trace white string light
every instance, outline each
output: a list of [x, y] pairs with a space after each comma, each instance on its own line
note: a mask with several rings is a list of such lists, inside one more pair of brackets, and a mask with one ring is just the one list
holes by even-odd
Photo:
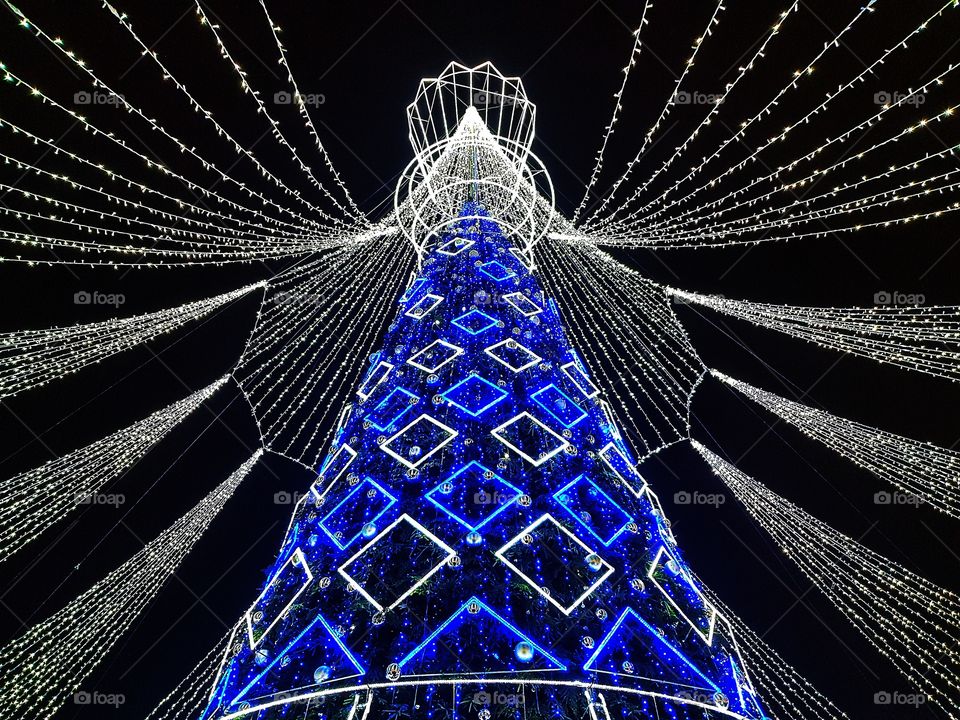
[[98, 493], [142, 458], [145, 454], [225, 383], [229, 377], [225, 376], [208, 386], [155, 412], [148, 416], [97, 441], [9, 479], [0, 482], [0, 561], [5, 560], [64, 517], [80, 504], [96, 504]]
[[260, 282], [227, 293], [156, 312], [100, 322], [39, 330], [14, 331], [0, 334], [0, 399], [39, 386], [72, 373], [84, 367], [174, 330], [191, 321], [199, 319], [256, 289], [266, 287], [266, 283]]
[[960, 379], [960, 306], [931, 306], [843, 308], [824, 308], [755, 303], [699, 294], [668, 288], [667, 292], [675, 297], [751, 323], [757, 326], [779, 331], [824, 347], [865, 357], [881, 362], [953, 380]]
[[853, 462], [910, 495], [955, 518], [960, 518], [960, 453], [884, 431], [812, 408], [760, 389], [711, 369], [711, 374], [811, 437], [823, 443]]
[[960, 598], [842, 534], [771, 491], [694, 440], [693, 445], [751, 515], [771, 536], [781, 549], [848, 619], [880, 653], [887, 657], [909, 681], [954, 719], [960, 703], [960, 654], [956, 640], [960, 635]]
[[0, 650], [0, 666], [3, 670], [3, 678], [0, 682], [0, 710], [6, 716], [29, 720], [51, 718], [82, 684], [136, 620], [157, 594], [166, 580], [178, 567], [263, 453], [259, 448], [250, 458], [192, 509], [118, 568], [48, 619], [33, 626]]

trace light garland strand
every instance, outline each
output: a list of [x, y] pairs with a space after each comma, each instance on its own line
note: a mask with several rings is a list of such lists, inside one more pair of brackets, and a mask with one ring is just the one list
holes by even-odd
[[677, 298], [736, 318], [835, 350], [865, 357], [884, 363], [953, 380], [960, 380], [960, 306], [932, 306], [841, 308], [820, 308], [756, 303], [694, 293], [668, 288], [667, 292]]
[[[233, 69], [240, 80], [243, 93], [253, 98], [257, 106], [257, 113], [263, 115], [270, 125], [272, 137], [289, 153], [291, 158], [306, 177], [311, 185], [321, 192], [335, 205], [338, 211], [358, 222], [365, 222], [363, 216], [352, 216], [351, 211], [344, 207], [320, 181], [309, 166], [303, 162], [295, 147], [287, 140], [278, 123], [269, 112], [259, 93], [252, 88], [247, 74], [230, 53], [219, 32], [219, 26], [209, 20], [198, 0], [195, 3], [195, 10], [201, 25], [208, 28], [211, 32], [217, 45], [221, 56]], [[302, 98], [298, 98], [298, 105]]]
[[[584, 353], [587, 364], [611, 397], [613, 405], [626, 414], [624, 426], [636, 434], [631, 439], [641, 459], [689, 436], [689, 405], [693, 390], [704, 373], [703, 365], [669, 307], [667, 298], [659, 288], [624, 266], [602, 251], [588, 244], [571, 242], [567, 243], [546, 243], [539, 247], [544, 282], [550, 295], [556, 298], [576, 346]], [[589, 283], [581, 282], [585, 272], [594, 280]]]
[[148, 416], [97, 441], [6, 480], [0, 481], [0, 563], [12, 555], [80, 505], [99, 503], [98, 494], [142, 458], [149, 450], [195, 410], [228, 380], [225, 376], [208, 386], [155, 412]]
[[698, 582], [701, 589], [725, 621], [729, 623], [746, 667], [766, 710], [771, 711], [771, 717], [783, 720], [849, 720], [848, 715], [840, 710], [802, 675], [788, 663], [725, 604], [702, 582]]
[[619, 90], [614, 94], [615, 104], [610, 122], [605, 128], [603, 137], [592, 172], [585, 188], [584, 194], [572, 217], [571, 224], [576, 225], [581, 213], [585, 208], [592, 190], [595, 186], [602, 170], [607, 147], [613, 134], [621, 112], [623, 108], [623, 95], [627, 86], [631, 72], [643, 48], [641, 34], [644, 26], [650, 22], [647, 18], [647, 13], [653, 6], [652, 1], [646, 0], [637, 29], [633, 31], [634, 41], [627, 64], [622, 70], [623, 76]]
[[851, 461], [908, 494], [955, 518], [960, 518], [960, 453], [884, 431], [812, 408], [760, 389], [712, 369], [712, 375], [800, 430], [806, 435], [821, 442]]
[[249, 459], [187, 513], [123, 564], [51, 617], [32, 627], [23, 634], [0, 649], [0, 667], [3, 671], [0, 683], [0, 711], [6, 717], [24, 720], [45, 720], [55, 715], [131, 627], [157, 594], [166, 580], [178, 567], [263, 453], [259, 448]]
[[[622, 185], [628, 181], [635, 167], [643, 156], [661, 125], [669, 115], [673, 106], [676, 95], [691, 69], [694, 67], [696, 58], [706, 38], [713, 34], [712, 28], [719, 23], [719, 13], [726, 9], [723, 0], [719, 0], [703, 33], [693, 43], [693, 51], [684, 64], [683, 69], [675, 81], [670, 94], [667, 99], [656, 120], [644, 135], [644, 139], [638, 152], [628, 163], [625, 172], [616, 180], [607, 194], [605, 199], [590, 217], [600, 216], [607, 208]], [[587, 224], [591, 224], [589, 218]]]
[[780, 32], [783, 25], [790, 16], [798, 11], [799, 1], [795, 0], [789, 7], [778, 15], [778, 20], [774, 23], [769, 32], [751, 58], [738, 68], [737, 74], [732, 81], [726, 84], [723, 91], [716, 100], [706, 115], [697, 126], [683, 142], [677, 146], [672, 154], [636, 188], [629, 198], [619, 205], [613, 214], [618, 212], [642, 194], [650, 185], [693, 145], [703, 129], [711, 125], [715, 117], [722, 109], [730, 93], [739, 85], [740, 81], [764, 59], [769, 45]]
[[257, 320], [257, 324], [235, 374], [251, 406], [266, 448], [313, 468], [328, 448], [320, 433], [334, 430], [328, 423], [341, 409], [334, 399], [348, 393], [392, 312], [391, 307], [400, 293], [398, 278], [408, 274], [413, 261], [404, 240], [397, 235], [370, 244], [353, 246], [274, 279]]
[[960, 598], [842, 534], [771, 491], [694, 440], [693, 445], [751, 515], [771, 536], [780, 547], [880, 653], [887, 657], [905, 677], [952, 718], [957, 718], [960, 705], [960, 656], [956, 641], [960, 634]]
[[37, 330], [28, 330], [0, 333], [0, 398], [7, 397], [65, 376], [91, 364], [170, 332], [189, 322], [202, 318], [254, 290], [267, 287], [265, 282], [259, 282], [224, 294], [151, 313], [93, 323]]
[[209, 698], [211, 678], [216, 676], [223, 662], [226, 646], [235, 631], [235, 626], [229, 629], [178, 685], [155, 706], [145, 720], [192, 720], [200, 715]]

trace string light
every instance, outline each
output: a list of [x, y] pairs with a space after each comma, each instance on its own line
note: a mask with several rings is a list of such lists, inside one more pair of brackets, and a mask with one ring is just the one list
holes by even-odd
[[96, 504], [98, 493], [136, 463], [156, 444], [206, 400], [228, 380], [227, 376], [156, 412], [95, 442], [47, 462], [40, 466], [0, 482], [0, 561], [5, 560], [81, 504]]
[[267, 283], [259, 282], [227, 293], [156, 312], [100, 322], [39, 330], [14, 331], [0, 334], [0, 398], [14, 395], [72, 373], [88, 365], [172, 331], [191, 321], [199, 319], [256, 289], [264, 288]]
[[51, 617], [33, 626], [0, 650], [0, 666], [3, 670], [3, 678], [0, 682], [0, 708], [5, 716], [33, 720], [52, 718], [136, 621], [205, 531], [261, 456], [263, 450], [257, 450], [250, 458], [187, 513], [123, 564]]
[[712, 309], [718, 312], [828, 348], [869, 358], [881, 362], [953, 380], [960, 379], [960, 309], [956, 306], [931, 306], [844, 308], [823, 308], [754, 303], [666, 288], [669, 294], [681, 300]]
[[811, 581], [880, 653], [887, 657], [910, 682], [952, 717], [960, 699], [960, 658], [955, 641], [960, 631], [960, 598], [874, 552], [815, 518], [746, 475], [694, 440], [695, 448], [748, 511]]
[[711, 374], [811, 437], [823, 443], [864, 469], [889, 482], [902, 491], [956, 518], [960, 518], [960, 502], [958, 482], [960, 475], [960, 453], [900, 436], [830, 414], [786, 399], [711, 369]]

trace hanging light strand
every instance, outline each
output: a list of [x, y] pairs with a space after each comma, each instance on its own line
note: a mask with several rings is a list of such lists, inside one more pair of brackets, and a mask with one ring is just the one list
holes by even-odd
[[229, 377], [225, 376], [208, 386], [155, 412], [148, 416], [97, 441], [9, 479], [0, 481], [0, 561], [5, 560], [80, 505], [97, 503], [98, 493], [120, 477], [173, 429], [225, 384]]
[[955, 518], [960, 518], [960, 453], [893, 434], [812, 408], [760, 389], [712, 369], [712, 375], [811, 437], [823, 443], [851, 461], [908, 494]]
[[842, 534], [771, 491], [694, 440], [693, 445], [739, 501], [810, 580], [881, 654], [887, 657], [911, 683], [953, 718], [960, 703], [960, 656], [956, 641], [960, 633], [960, 598]]
[[257, 450], [248, 460], [192, 509], [123, 564], [51, 617], [35, 625], [0, 649], [0, 666], [3, 670], [0, 685], [0, 709], [5, 717], [16, 717], [22, 720], [45, 720], [54, 716], [90, 675], [137, 620], [190, 551], [261, 456], [263, 450]]
[[257, 289], [266, 288], [266, 282], [260, 282], [227, 293], [156, 312], [100, 322], [39, 330], [14, 331], [0, 334], [0, 398], [7, 397], [65, 376], [91, 364], [170, 332], [193, 320], [197, 320]]
[[845, 308], [823, 308], [754, 303], [710, 295], [701, 295], [667, 287], [667, 292], [674, 297], [751, 323], [757, 326], [779, 331], [824, 347], [865, 357], [881, 362], [953, 380], [960, 380], [960, 306], [929, 306]]

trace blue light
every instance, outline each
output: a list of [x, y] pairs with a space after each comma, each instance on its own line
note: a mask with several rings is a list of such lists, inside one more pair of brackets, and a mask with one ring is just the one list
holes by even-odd
[[[425, 495], [427, 499], [451, 518], [471, 531], [476, 531], [492, 520], [518, 500], [522, 491], [476, 461], [471, 461]], [[453, 511], [450, 506], [460, 509], [460, 514]], [[506, 489], [506, 493], [501, 490], [500, 486]]]
[[[610, 546], [632, 520], [631, 516], [593, 481], [584, 475], [580, 475], [558, 491], [553, 496], [575, 520], [606, 546]], [[582, 518], [581, 513], [585, 511], [589, 512], [592, 506], [591, 523]]]
[[446, 390], [441, 396], [450, 403], [473, 417], [477, 417], [500, 402], [509, 395], [506, 391], [482, 377], [474, 373]]
[[472, 617], [476, 617], [479, 613], [469, 613], [468, 607], [473, 603], [515, 636], [519, 641], [529, 643], [536, 652], [540, 654], [559, 670], [565, 670], [566, 666], [564, 664], [534, 642], [511, 623], [499, 615], [475, 595], [469, 599], [455, 612], [398, 663], [401, 668], [412, 658], [418, 654], [443, 632], [456, 620], [466, 612]]
[[[335, 507], [320, 521], [319, 526], [340, 549], [344, 549], [362, 535], [364, 526], [375, 521], [387, 511], [397, 501], [394, 497], [375, 482], [368, 477], [360, 483]], [[375, 487], [376, 495], [365, 504], [354, 501], [354, 497], [367, 485]], [[328, 528], [328, 523], [335, 523], [346, 530], [345, 535], [349, 534], [349, 539], [342, 541], [336, 537], [338, 531], [342, 532], [339, 527]], [[387, 498], [387, 502], [378, 508], [373, 504], [373, 500], [381, 500]], [[370, 508], [374, 508], [375, 514], [371, 517], [365, 517]], [[358, 512], [362, 513], [360, 517], [355, 517]]]
[[554, 384], [551, 384], [532, 394], [531, 398], [548, 413], [565, 427], [569, 429], [588, 416], [588, 413], [579, 406], [567, 395]]
[[381, 431], [386, 431], [402, 418], [420, 398], [416, 395], [398, 386], [372, 410], [368, 417], [372, 426]]
[[478, 310], [474, 309], [453, 320], [451, 323], [473, 335], [477, 335], [497, 325], [498, 321], [486, 314]]
[[489, 277], [498, 282], [511, 278], [516, 277], [516, 273], [496, 261], [490, 261], [480, 266], [479, 270]]

